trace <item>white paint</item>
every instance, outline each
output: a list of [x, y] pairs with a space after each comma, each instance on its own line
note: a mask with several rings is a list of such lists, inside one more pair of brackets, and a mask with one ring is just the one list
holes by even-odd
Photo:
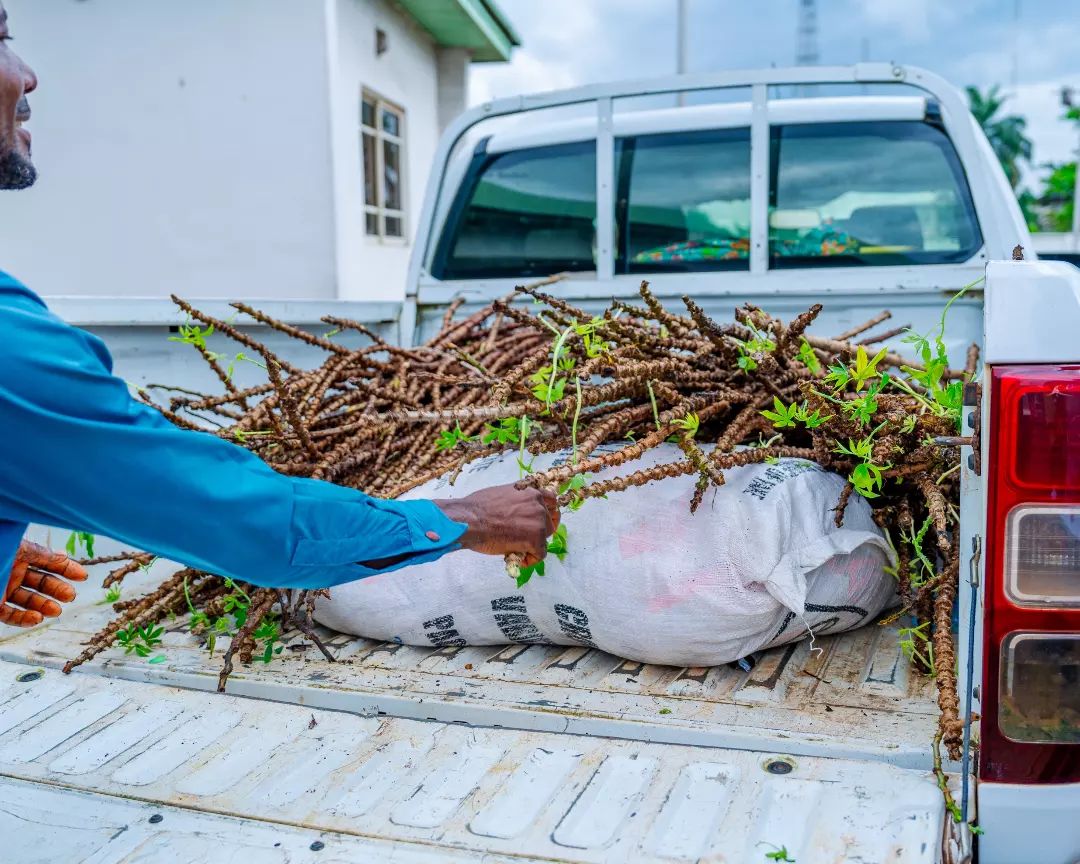
[[1012, 363], [1075, 363], [1078, 352], [1076, 335], [1080, 330], [1080, 270], [1068, 263], [1055, 261], [1019, 262], [995, 261], [988, 264], [985, 309], [986, 339], [984, 361], [988, 365]]
[[[331, 37], [329, 58], [334, 188], [333, 208], [336, 215], [336, 265], [339, 275], [339, 298], [354, 300], [401, 300], [404, 296], [410, 246], [409, 239], [369, 237], [365, 234], [361, 144], [359, 129], [361, 91], [365, 88], [404, 109], [403, 189], [405, 205], [406, 238], [413, 237], [424, 185], [438, 139], [437, 102], [438, 83], [435, 45], [385, 0], [326, 0]], [[376, 58], [374, 44], [376, 27], [387, 33], [388, 51]]]
[[978, 785], [978, 812], [980, 824], [986, 828], [986, 833], [979, 838], [979, 859], [982, 864], [1026, 864], [1036, 859], [1047, 864], [1073, 864], [1080, 856], [1080, 822], [1075, 818], [1080, 805], [1080, 784], [1021, 785], [983, 782]]
[[[6, 4], [21, 54], [37, 71], [41, 86], [30, 97], [38, 184], [26, 192], [5, 195], [0, 210], [0, 234], [4, 239], [0, 265], [42, 294], [162, 298], [172, 292], [195, 298], [403, 299], [409, 252], [407, 240], [382, 241], [364, 236], [358, 119], [361, 86], [370, 89], [405, 108], [407, 230], [411, 234], [438, 134], [438, 74], [448, 75], [443, 111], [464, 76], [465, 52], [451, 52], [438, 59], [431, 37], [388, 0], [228, 0], [157, 0], [93, 0], [9, 0]], [[387, 32], [389, 51], [376, 58], [375, 27]]]
[[4, 236], [3, 265], [41, 294], [148, 296], [327, 298], [335, 297], [324, 40], [321, 4], [273, 0], [192, 0], [188, 2], [10, 0], [6, 4], [22, 57], [37, 70], [41, 86], [30, 96], [38, 185], [24, 193], [5, 195], [0, 213], [0, 236]]

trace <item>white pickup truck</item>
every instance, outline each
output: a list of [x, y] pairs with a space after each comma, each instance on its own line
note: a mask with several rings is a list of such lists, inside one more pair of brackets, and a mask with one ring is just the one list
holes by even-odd
[[[887, 307], [896, 323], [930, 331], [955, 291], [985, 274], [987, 280], [952, 306], [946, 335], [957, 359], [972, 341], [983, 347], [982, 392], [971, 386], [965, 418], [976, 447], [962, 450], [961, 575], [957, 629], [959, 682], [970, 744], [961, 762], [944, 764], [962, 819], [950, 817], [931, 767], [937, 712], [933, 682], [912, 672], [893, 625], [862, 629], [776, 649], [740, 667], [672, 668], [629, 662], [583, 646], [415, 647], [326, 634], [339, 662], [329, 664], [295, 637], [280, 660], [235, 671], [225, 696], [214, 694], [219, 668], [179, 622], [167, 632], [162, 663], [107, 652], [66, 678], [57, 670], [111, 614], [92, 590], [56, 623], [30, 632], [0, 632], [0, 859], [15, 862], [520, 862], [954, 862], [1070, 864], [1080, 853], [1080, 582], [1080, 366], [1080, 271], [1066, 264], [1008, 261], [1028, 235], [1002, 171], [958, 92], [938, 77], [911, 67], [864, 63], [856, 67], [732, 72], [594, 87], [489, 103], [459, 118], [442, 139], [419, 220], [406, 304], [366, 316], [405, 343], [430, 334], [453, 297], [483, 303], [533, 277], [568, 271], [556, 293], [584, 306], [634, 294], [642, 277], [669, 303], [688, 293], [720, 319], [748, 300], [784, 317], [823, 302], [818, 332], [836, 334]], [[164, 335], [170, 320], [157, 318], [136, 329], [98, 320], [123, 375], [141, 381], [180, 371]], [[318, 320], [295, 303], [277, 313], [303, 324]], [[93, 325], [85, 310], [59, 301], [57, 311]], [[679, 90], [693, 105], [665, 109]]]

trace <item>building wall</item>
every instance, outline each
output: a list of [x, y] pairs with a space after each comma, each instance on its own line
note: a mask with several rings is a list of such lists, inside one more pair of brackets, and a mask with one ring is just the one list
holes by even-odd
[[[343, 299], [370, 300], [400, 300], [404, 297], [409, 255], [429, 169], [438, 141], [438, 83], [436, 49], [431, 39], [386, 0], [328, 0], [328, 28], [338, 36], [331, 43], [330, 57], [337, 226], [337, 249], [340, 295]], [[361, 92], [364, 87], [405, 109], [404, 187], [406, 206], [406, 240], [381, 239], [365, 235], [361, 142], [359, 128]], [[386, 31], [388, 51], [376, 57], [376, 28]]]
[[325, 7], [310, 0], [5, 0], [18, 52], [37, 70], [41, 87], [30, 97], [38, 184], [26, 192], [5, 194], [0, 202], [0, 264], [42, 294], [219, 297], [330, 298], [336, 291]]

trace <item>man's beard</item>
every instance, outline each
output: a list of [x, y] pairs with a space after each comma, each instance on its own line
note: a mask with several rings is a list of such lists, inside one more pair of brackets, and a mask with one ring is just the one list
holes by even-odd
[[28, 188], [34, 183], [37, 177], [37, 172], [30, 159], [12, 149], [0, 155], [0, 189], [9, 190], [16, 190]]

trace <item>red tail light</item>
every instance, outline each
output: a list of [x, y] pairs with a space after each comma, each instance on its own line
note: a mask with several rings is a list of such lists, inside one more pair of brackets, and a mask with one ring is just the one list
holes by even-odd
[[1016, 366], [992, 370], [992, 418], [989, 456], [984, 667], [980, 759], [980, 778], [989, 781], [1027, 783], [1080, 781], [1080, 633], [1080, 367]]

